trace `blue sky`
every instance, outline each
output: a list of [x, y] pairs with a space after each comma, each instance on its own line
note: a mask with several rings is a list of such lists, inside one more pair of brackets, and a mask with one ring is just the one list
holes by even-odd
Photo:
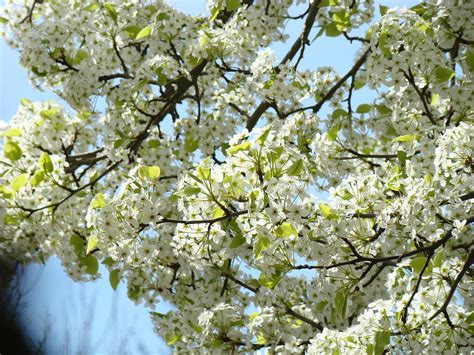
[[[76, 353], [81, 350], [86, 354], [117, 354], [121, 353], [166, 354], [171, 352], [153, 331], [153, 327], [148, 316], [148, 310], [140, 306], [136, 306], [127, 298], [125, 285], [121, 284], [115, 293], [109, 286], [107, 269], [101, 268], [102, 279], [87, 283], [76, 283], [69, 279], [62, 269], [58, 260], [53, 258], [47, 262], [46, 266], [32, 265], [27, 268], [27, 276], [25, 280], [25, 287], [31, 289], [25, 297], [28, 305], [24, 311], [24, 323], [34, 339], [40, 340], [49, 322], [51, 326], [48, 337], [47, 346], [48, 354], [65, 353], [62, 347], [66, 341], [69, 345], [69, 349]], [[24, 70], [18, 63], [18, 54], [1, 42], [0, 47], [0, 120], [8, 121], [16, 111], [21, 98], [26, 98], [32, 101], [49, 100], [58, 100], [56, 96], [49, 92], [41, 92], [31, 87]], [[302, 67], [332, 66], [341, 74], [345, 73], [351, 66], [358, 44], [349, 44], [344, 38], [321, 38], [306, 53]], [[205, 0], [173, 0], [171, 4], [186, 12], [196, 14], [205, 12]], [[416, 1], [390, 0], [381, 2], [389, 6], [399, 6], [414, 5]], [[285, 30], [293, 37], [298, 33], [301, 23], [296, 23]], [[280, 57], [288, 47], [277, 43], [273, 48]], [[370, 100], [371, 95], [367, 92], [358, 97], [355, 104]], [[166, 312], [166, 306], [160, 305], [156, 311]], [[91, 348], [81, 349], [80, 344], [91, 344]], [[70, 338], [65, 334], [68, 329]], [[86, 330], [81, 326], [86, 323]]]

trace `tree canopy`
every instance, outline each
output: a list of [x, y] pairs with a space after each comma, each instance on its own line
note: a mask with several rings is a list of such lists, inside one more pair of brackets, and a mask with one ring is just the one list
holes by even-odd
[[[2, 136], [3, 148], [0, 159], [0, 253], [24, 262], [45, 262], [51, 255], [58, 257], [71, 277], [81, 282], [98, 278], [99, 263], [108, 267], [111, 288], [125, 282], [130, 300], [153, 307], [164, 300], [174, 306], [167, 314], [150, 311], [158, 334], [178, 352], [237, 353], [265, 349], [276, 352], [345, 354], [354, 353], [469, 353], [473, 348], [472, 278], [473, 250], [473, 146], [474, 2], [458, 0], [426, 1], [408, 9], [376, 8], [372, 0], [208, 0], [209, 17], [183, 14], [161, 0], [10, 0], [0, 11], [1, 34], [17, 50], [34, 86], [51, 89], [70, 106], [24, 100]], [[301, 68], [301, 60], [322, 37], [340, 37], [360, 47], [348, 72], [340, 73], [329, 67]], [[294, 41], [283, 31], [289, 22], [300, 23], [301, 31]], [[276, 41], [285, 43], [287, 50], [280, 56], [270, 48]], [[374, 96], [364, 104], [354, 103], [364, 90]]]

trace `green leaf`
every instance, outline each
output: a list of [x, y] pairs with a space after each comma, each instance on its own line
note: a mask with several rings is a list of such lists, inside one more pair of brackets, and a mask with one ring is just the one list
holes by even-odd
[[245, 237], [240, 233], [241, 234], [236, 234], [232, 239], [229, 246], [231, 249], [235, 249], [239, 247], [245, 243], [246, 241]]
[[332, 114], [332, 117], [333, 119], [337, 119], [341, 117], [345, 117], [347, 116], [347, 112], [343, 109], [339, 108], [335, 110], [334, 110]]
[[166, 345], [169, 346], [173, 345], [175, 343], [180, 340], [180, 335], [178, 334], [173, 334], [167, 333], [165, 337]]
[[8, 19], [4, 18], [5, 17], [0, 17], [0, 22], [1, 24], [5, 24], [8, 23]]
[[210, 9], [210, 15], [209, 21], [214, 21], [218, 16], [220, 12], [220, 8], [219, 6], [215, 6]]
[[421, 16], [425, 13], [427, 9], [426, 10], [425, 4], [421, 3], [420, 3], [416, 5], [411, 7], [410, 10], [416, 13], [420, 16]]
[[210, 169], [202, 166], [198, 166], [200, 167], [197, 167], [197, 174], [200, 179], [204, 180], [208, 180], [210, 176]]
[[137, 35], [141, 30], [142, 29], [138, 26], [134, 25], [129, 25], [124, 28], [124, 30], [131, 39], [135, 39], [137, 36]]
[[366, 347], [366, 355], [373, 355], [374, 345], [372, 344], [368, 344]]
[[338, 124], [333, 124], [329, 130], [328, 130], [327, 134], [327, 138], [329, 142], [330, 142], [334, 141], [337, 137], [340, 129], [340, 125]]
[[43, 170], [37, 170], [30, 180], [30, 186], [34, 188], [35, 187], [37, 187], [41, 182], [45, 180], [45, 174]]
[[42, 110], [39, 112], [40, 116], [44, 119], [52, 119], [59, 114], [58, 110], [51, 108], [52, 109], [48, 109]]
[[375, 335], [375, 345], [373, 351], [374, 351], [373, 355], [379, 355], [383, 354], [386, 345], [388, 345], [390, 341], [390, 332], [388, 331], [377, 331]]
[[243, 143], [233, 146], [227, 149], [226, 151], [228, 155], [232, 155], [238, 152], [239, 151], [243, 151], [247, 150], [251, 147], [251, 143], [249, 142], [243, 142]]
[[127, 295], [129, 299], [133, 300], [137, 300], [141, 292], [141, 290], [140, 286], [136, 285], [130, 285], [130, 286], [127, 291]]
[[[415, 273], [419, 275], [421, 272], [426, 262], [427, 258], [423, 256], [419, 256], [419, 257], [414, 258], [410, 261], [410, 265], [412, 269]], [[428, 266], [425, 272], [427, 272], [427, 273], [431, 271], [429, 266]]]
[[104, 6], [105, 9], [108, 14], [113, 20], [116, 24], [118, 18], [116, 10], [113, 4], [111, 3], [105, 3]]
[[120, 280], [119, 272], [120, 271], [116, 269], [109, 272], [109, 282], [114, 291], [115, 290], [116, 290]]
[[84, 252], [85, 242], [82, 238], [77, 235], [72, 235], [69, 241], [71, 245], [72, 245], [77, 256], [80, 257], [82, 256]]
[[387, 57], [391, 56], [391, 52], [386, 43], [388, 38], [388, 34], [386, 30], [384, 30], [386, 29], [382, 30], [379, 36], [379, 47], [382, 53], [385, 57]]
[[419, 135], [415, 134], [411, 134], [409, 135], [405, 135], [399, 136], [392, 140], [392, 142], [408, 142], [413, 141], [417, 139], [418, 139]]
[[18, 176], [17, 176], [12, 180], [10, 185], [12, 190], [15, 192], [26, 185], [28, 181], [28, 175], [26, 174], [22, 174]]
[[74, 65], [78, 64], [86, 58], [88, 57], [88, 55], [87, 51], [83, 50], [84, 49], [79, 49], [76, 53], [74, 57], [73, 62]]
[[147, 37], [151, 34], [151, 30], [152, 30], [150, 26], [146, 26], [138, 32], [135, 38], [136, 40]]
[[326, 36], [331, 37], [336, 37], [340, 35], [341, 33], [334, 22], [331, 22], [324, 27]]
[[355, 80], [354, 81], [354, 88], [355, 90], [359, 90], [360, 89], [366, 85], [366, 83], [367, 82], [357, 79]]
[[146, 178], [152, 180], [158, 178], [160, 175], [160, 168], [157, 166], [140, 166], [138, 170], [138, 174], [140, 178], [144, 179]]
[[165, 12], [160, 12], [157, 16], [157, 18], [156, 16], [157, 21], [169, 20], [171, 18], [169, 14]]
[[95, 256], [91, 255], [89, 255], [85, 257], [80, 259], [80, 264], [86, 268], [86, 272], [91, 275], [93, 275], [97, 274], [99, 268], [99, 264], [98, 260]]
[[265, 129], [265, 131], [257, 138], [257, 142], [260, 146], [264, 146], [263, 145], [267, 138], [270, 132], [270, 127], [271, 129], [270, 125], [269, 127]]
[[275, 231], [276, 232], [276, 236], [281, 237], [286, 237], [292, 235], [297, 236], [298, 234], [296, 230], [290, 223], [286, 222], [284, 222], [277, 227]]
[[342, 32], [346, 30], [350, 25], [350, 18], [349, 13], [343, 10], [337, 12], [332, 15], [332, 18], [337, 30]]
[[190, 136], [187, 136], [185, 140], [184, 145], [185, 151], [189, 153], [193, 152], [198, 149], [199, 145], [199, 138], [194, 139]]
[[436, 253], [434, 258], [433, 261], [433, 266], [438, 268], [441, 267], [444, 255], [442, 248], [440, 251]]
[[237, 10], [240, 6], [240, 0], [226, 0], [226, 8], [228, 12], [231, 12]]
[[389, 114], [393, 111], [385, 105], [379, 104], [375, 106], [377, 110], [380, 114], [384, 116]]
[[337, 0], [322, 0], [320, 3], [319, 7], [321, 7], [336, 6], [337, 4]]
[[90, 236], [87, 242], [86, 254], [88, 254], [97, 246], [98, 240], [97, 236]]
[[331, 220], [332, 219], [338, 219], [338, 215], [332, 211], [331, 207], [329, 205], [325, 204], [319, 204], [319, 208], [324, 218]]
[[276, 273], [270, 276], [267, 275], [263, 273], [260, 274], [258, 280], [259, 285], [270, 289], [274, 288], [282, 276], [281, 273], [277, 272]]
[[85, 11], [91, 12], [98, 8], [99, 6], [100, 5], [96, 3], [92, 3], [94, 4], [89, 5], [84, 8]]
[[9, 142], [4, 143], [3, 150], [4, 156], [8, 159], [13, 162], [19, 160], [22, 156], [22, 151], [18, 144], [12, 141], [7, 141]]
[[185, 196], [190, 196], [198, 194], [202, 191], [201, 188], [197, 187], [190, 186], [186, 186], [183, 190], [178, 193], [179, 194], [181, 194]]
[[225, 211], [223, 210], [219, 207], [218, 207], [214, 209], [211, 214], [214, 219], [219, 218], [225, 215]]
[[379, 7], [380, 15], [383, 16], [386, 14], [389, 8], [389, 7], [379, 4]]
[[90, 204], [91, 208], [99, 209], [105, 207], [106, 205], [105, 197], [103, 193], [99, 193], [95, 195]]
[[302, 159], [299, 159], [295, 162], [288, 168], [287, 173], [290, 176], [297, 176], [301, 175], [304, 166], [303, 161]]
[[371, 109], [371, 105], [367, 104], [362, 104], [357, 107], [356, 112], [361, 114], [368, 113]]
[[188, 322], [190, 326], [194, 331], [198, 333], [202, 333], [203, 329], [202, 327], [195, 323], [191, 321]]
[[468, 50], [466, 53], [466, 62], [468, 69], [471, 73], [474, 73], [474, 51], [472, 50]]
[[320, 301], [320, 302], [316, 304], [316, 309], [318, 312], [322, 312], [328, 303], [328, 301]]
[[434, 70], [435, 80], [438, 83], [443, 83], [448, 81], [453, 77], [455, 73], [452, 69], [446, 67], [436, 66]]
[[271, 242], [268, 238], [260, 236], [257, 236], [257, 240], [253, 248], [254, 256], [257, 260], [260, 256], [262, 251], [266, 250], [269, 246], [270, 246]]
[[17, 128], [11, 127], [13, 128], [9, 128], [3, 132], [2, 133], [3, 136], [10, 137], [17, 136], [21, 136], [22, 134], [21, 130], [20, 130]]
[[336, 294], [334, 300], [334, 304], [336, 311], [341, 318], [344, 318], [345, 316], [347, 304], [347, 293], [343, 290], [339, 290]]
[[51, 173], [54, 169], [53, 163], [52, 162], [50, 158], [48, 153], [44, 152], [40, 155], [39, 161], [39, 165], [40, 169], [46, 173], [46, 174]]

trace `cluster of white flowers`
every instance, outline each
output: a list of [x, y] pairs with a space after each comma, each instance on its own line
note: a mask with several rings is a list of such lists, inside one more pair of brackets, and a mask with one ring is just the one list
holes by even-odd
[[[34, 85], [51, 88], [71, 106], [71, 113], [52, 102], [34, 103], [24, 100], [8, 126], [2, 128], [3, 150], [0, 159], [0, 252], [26, 262], [45, 262], [50, 255], [59, 257], [68, 273], [76, 280], [97, 279], [99, 262], [107, 267], [112, 288], [124, 281], [130, 299], [152, 309], [163, 299], [174, 307], [166, 314], [151, 312], [157, 332], [178, 352], [221, 353], [252, 352], [263, 348], [272, 353], [350, 354], [415, 353], [467, 353], [472, 350], [472, 301], [470, 297], [472, 261], [474, 114], [472, 103], [474, 63], [473, 2], [429, 1], [404, 10], [381, 8], [382, 18], [375, 23], [373, 2], [354, 0], [275, 1], [261, 0], [208, 0], [209, 18], [185, 15], [161, 1], [12, 1], [0, 10], [1, 34], [17, 49]], [[301, 55], [309, 56], [311, 41], [323, 35], [359, 42], [361, 47], [349, 73], [339, 73], [328, 67], [301, 70], [297, 64]], [[285, 24], [295, 18], [304, 21], [302, 31], [281, 62], [269, 45], [286, 39]], [[367, 85], [376, 99], [357, 105], [361, 88]], [[371, 24], [365, 35], [352, 31], [364, 24]]]

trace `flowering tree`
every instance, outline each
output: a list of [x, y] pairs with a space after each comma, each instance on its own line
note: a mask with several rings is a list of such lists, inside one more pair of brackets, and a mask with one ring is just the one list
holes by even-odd
[[[127, 284], [129, 298], [152, 307], [164, 299], [175, 307], [166, 314], [151, 312], [158, 333], [178, 351], [200, 350], [204, 353], [232, 353], [266, 349], [270, 351], [346, 354], [360, 351], [377, 355], [388, 352], [467, 353], [472, 349], [473, 316], [470, 292], [474, 254], [472, 249], [473, 197], [473, 140], [474, 2], [461, 0], [427, 1], [409, 9], [398, 10], [380, 6], [381, 17], [375, 21], [372, 0], [208, 0], [209, 17], [184, 15], [160, 0], [96, 1], [14, 0], [1, 10], [2, 35], [17, 50], [34, 86], [50, 88], [71, 106], [69, 112], [53, 102], [32, 103], [25, 99], [3, 135], [0, 252], [27, 262], [44, 262], [50, 255], [58, 256], [72, 278], [83, 281], [97, 278], [99, 262], [107, 267], [112, 288], [121, 280]], [[340, 74], [329, 68], [300, 69], [300, 63], [309, 46], [321, 36], [344, 38], [361, 46], [349, 72]], [[292, 44], [284, 33], [285, 24], [299, 20], [302, 30]], [[374, 93], [373, 101], [355, 106], [353, 102], [365, 85]], [[287, 52], [278, 60], [269, 46], [276, 41], [289, 42]]]

